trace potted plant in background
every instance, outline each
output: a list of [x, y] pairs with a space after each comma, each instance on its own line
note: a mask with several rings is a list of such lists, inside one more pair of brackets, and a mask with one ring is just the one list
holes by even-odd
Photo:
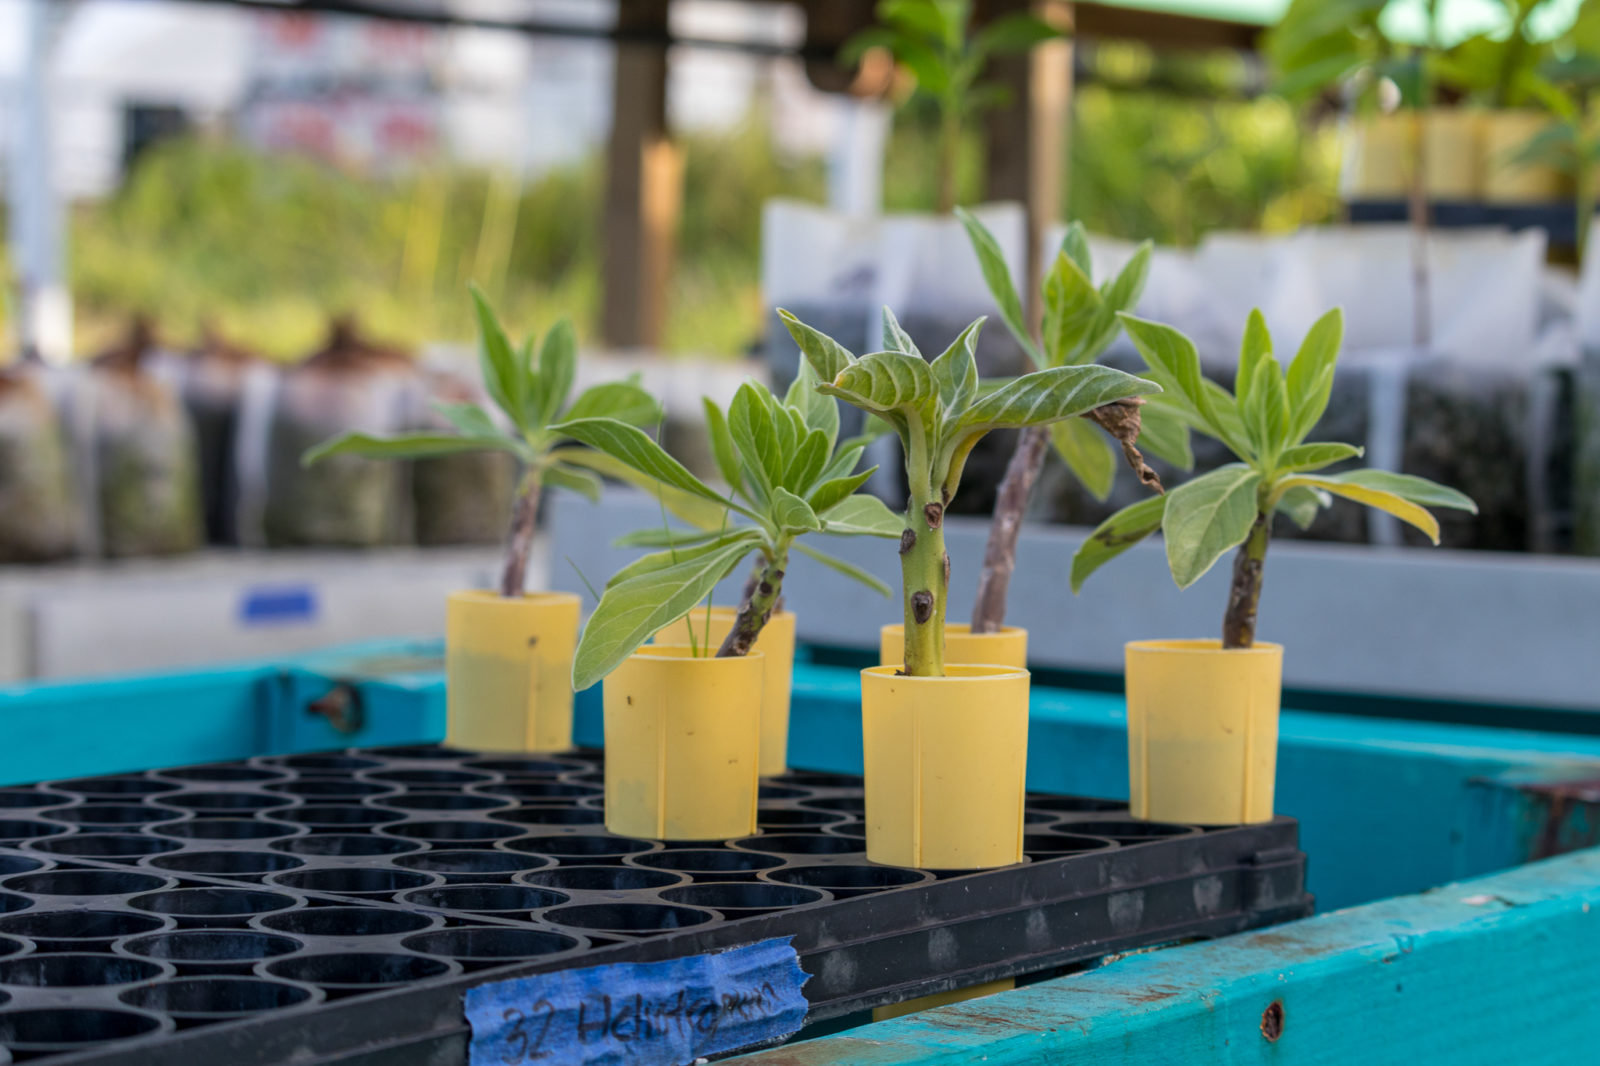
[[1428, 508], [1476, 509], [1469, 497], [1421, 478], [1365, 468], [1329, 473], [1327, 468], [1360, 456], [1361, 449], [1342, 443], [1305, 441], [1327, 407], [1343, 332], [1342, 312], [1335, 310], [1316, 321], [1286, 369], [1274, 356], [1271, 339], [1260, 312], [1252, 312], [1244, 332], [1234, 395], [1203, 377], [1194, 343], [1172, 327], [1124, 315], [1125, 328], [1173, 405], [1197, 431], [1221, 441], [1239, 460], [1119, 511], [1094, 531], [1072, 559], [1071, 583], [1076, 593], [1090, 573], [1159, 529], [1163, 533], [1168, 564], [1180, 589], [1193, 584], [1230, 550], [1237, 549], [1220, 640], [1158, 640], [1129, 643], [1126, 656], [1131, 811], [1138, 818], [1204, 824], [1239, 824], [1272, 818], [1282, 646], [1255, 641], [1257, 613], [1272, 522], [1281, 512], [1303, 527], [1337, 496], [1383, 510], [1418, 528], [1437, 545], [1440, 527]]
[[633, 381], [598, 384], [568, 402], [576, 373], [576, 339], [570, 323], [559, 320], [536, 345], [533, 337], [514, 347], [481, 292], [471, 289], [480, 333], [479, 364], [485, 389], [504, 418], [501, 422], [473, 402], [435, 405], [453, 429], [382, 436], [358, 432], [341, 434], [304, 454], [307, 466], [332, 456], [351, 455], [375, 459], [419, 459], [486, 451], [507, 452], [519, 460], [521, 471], [497, 590], [465, 590], [450, 595], [446, 614], [447, 745], [485, 751], [555, 751], [572, 747], [572, 691], [568, 679], [577, 635], [580, 599], [568, 593], [526, 591], [526, 571], [535, 533], [540, 495], [545, 487], [563, 488], [598, 499], [602, 481], [594, 472], [570, 462], [572, 450], [558, 447], [571, 439], [556, 424], [562, 419], [612, 418], [628, 422], [652, 422], [660, 417], [660, 406]]
[[943, 513], [958, 492], [967, 456], [990, 430], [1048, 425], [1160, 388], [1155, 384], [1101, 365], [1059, 366], [1032, 372], [981, 395], [974, 352], [982, 318], [970, 325], [945, 352], [928, 362], [888, 311], [884, 328], [892, 349], [858, 357], [781, 309], [780, 313], [821, 382], [819, 389], [890, 423], [901, 438], [911, 495], [899, 534], [905, 635], [903, 666], [882, 665], [862, 671], [867, 855], [873, 861], [912, 867], [981, 868], [1021, 861], [1029, 678], [1027, 669], [998, 665], [946, 664], [944, 627], [951, 563], [944, 546]]
[[[792, 548], [885, 592], [888, 588], [849, 564], [799, 542], [806, 534], [900, 536], [902, 524], [877, 498], [856, 493], [874, 471], [857, 471], [864, 442], [854, 438], [839, 442], [837, 403], [816, 391], [809, 369], [804, 368], [782, 401], [755, 382], [741, 385], [725, 415], [712, 401], [705, 404], [713, 454], [729, 489], [725, 494], [704, 484], [637, 428], [606, 417], [578, 418], [553, 427], [669, 490], [691, 495], [721, 511], [720, 521], [691, 534], [664, 528], [626, 539], [634, 545], [660, 547], [613, 574], [583, 632], [573, 664], [573, 687], [581, 691], [605, 677], [604, 712], [607, 756], [605, 790], [606, 828], [621, 835], [661, 839], [725, 839], [754, 833], [758, 780], [762, 763], [784, 766], [794, 624], [779, 608]], [[754, 554], [756, 565], [737, 610], [721, 621], [696, 606]], [[668, 640], [642, 646], [669, 626]], [[779, 629], [767, 640], [768, 625], [777, 617]]]
[[[1080, 482], [1102, 502], [1109, 495], [1118, 463], [1101, 431], [1116, 439], [1126, 460], [1145, 484], [1160, 492], [1160, 480], [1144, 461], [1139, 445], [1185, 470], [1193, 465], [1186, 427], [1154, 396], [1121, 400], [1070, 419], [1023, 429], [998, 491], [970, 624], [946, 624], [947, 657], [954, 662], [1026, 666], [1027, 630], [1003, 624], [1022, 520], [1048, 451], [1053, 447]], [[997, 241], [975, 216], [959, 208], [955, 212], [966, 229], [1001, 318], [1038, 369], [1095, 363], [1122, 330], [1116, 313], [1134, 308], [1143, 290], [1152, 249], [1148, 241], [1139, 246], [1118, 275], [1095, 287], [1087, 235], [1081, 223], [1072, 223], [1042, 284], [1043, 324], [1038, 337], [1026, 326], [1022, 302]], [[892, 665], [903, 660], [903, 627], [895, 624], [882, 630], [880, 663]]]

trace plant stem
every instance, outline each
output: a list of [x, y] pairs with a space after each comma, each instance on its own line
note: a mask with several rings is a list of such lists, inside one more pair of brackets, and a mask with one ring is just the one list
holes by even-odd
[[747, 655], [770, 617], [777, 601], [780, 597], [787, 559], [787, 547], [785, 543], [771, 559], [765, 559], [757, 580], [747, 586], [745, 595], [730, 631], [716, 654], [719, 657], [739, 657]]
[[1429, 208], [1426, 183], [1425, 104], [1419, 103], [1412, 113], [1410, 140], [1412, 162], [1408, 192], [1408, 216], [1412, 233], [1412, 271], [1414, 310], [1413, 331], [1414, 346], [1425, 350], [1431, 342], [1431, 310], [1429, 304], [1429, 279], [1428, 250]]
[[945, 621], [950, 559], [945, 550], [943, 529], [944, 501], [928, 486], [915, 486], [908, 506], [907, 529], [902, 533], [901, 546], [905, 660], [902, 671], [909, 676], [944, 677]]
[[1029, 427], [1022, 431], [998, 490], [971, 620], [971, 630], [974, 634], [1000, 632], [1005, 618], [1010, 581], [1015, 568], [1016, 548], [1025, 511], [1048, 451], [1050, 437], [1048, 427]]
[[539, 471], [530, 469], [524, 475], [519, 485], [507, 538], [500, 587], [501, 596], [516, 599], [524, 594], [528, 559], [535, 533], [540, 491]]
[[1263, 581], [1263, 566], [1269, 540], [1270, 528], [1268, 514], [1258, 514], [1247, 538], [1235, 557], [1228, 604], [1223, 625], [1222, 646], [1226, 649], [1251, 648], [1254, 640], [1258, 607]]

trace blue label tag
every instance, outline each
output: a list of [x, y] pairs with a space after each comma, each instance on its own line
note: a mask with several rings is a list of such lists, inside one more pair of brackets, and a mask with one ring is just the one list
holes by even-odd
[[240, 619], [247, 624], [258, 625], [303, 622], [314, 620], [317, 612], [315, 591], [309, 586], [278, 586], [274, 587], [257, 587], [246, 590], [240, 606]]
[[716, 953], [651, 963], [623, 963], [555, 972], [481, 985], [466, 992], [465, 1009], [472, 1031], [470, 1066], [512, 1066], [534, 1062], [580, 1066], [683, 1066], [699, 1058], [783, 1039], [800, 1029], [808, 1008], [801, 989], [807, 979], [788, 936]]

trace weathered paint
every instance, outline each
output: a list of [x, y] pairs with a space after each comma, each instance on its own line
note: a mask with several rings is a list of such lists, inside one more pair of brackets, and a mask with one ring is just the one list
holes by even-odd
[[751, 1066], [911, 1066], [917, 1064], [982, 1062], [989, 1066], [1028, 1066], [1056, 1062], [1082, 1066], [1148, 1066], [1155, 1063], [1270, 1064], [1274, 1066], [1409, 1066], [1447, 1062], [1455, 1066], [1594, 1063], [1600, 1043], [1600, 1012], [1592, 1004], [1600, 962], [1600, 851], [1590, 850], [1412, 896], [1404, 896], [1222, 940], [1126, 956], [1090, 971], [733, 1060]]

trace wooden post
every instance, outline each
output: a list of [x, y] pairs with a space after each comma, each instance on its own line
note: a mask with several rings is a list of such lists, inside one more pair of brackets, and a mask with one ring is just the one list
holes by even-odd
[[[999, 57], [991, 64], [991, 79], [1010, 90], [1010, 103], [985, 115], [982, 125], [986, 143], [986, 199], [1022, 202], [1028, 214], [1028, 254], [1024, 292], [1032, 322], [1036, 325], [1042, 312], [1038, 296], [1045, 229], [1059, 219], [1066, 186], [1065, 175], [1073, 74], [1073, 45], [1070, 37], [1044, 43], [1026, 54]], [[980, 22], [1028, 8], [1063, 29], [1071, 28], [1072, 5], [1062, 0], [984, 0], [977, 9]]]
[[[681, 202], [681, 160], [668, 139], [666, 108], [668, 0], [631, 0], [618, 6], [617, 29], [620, 36], [615, 55], [613, 117], [607, 152], [608, 175], [605, 201], [602, 330], [604, 343], [613, 347], [657, 347], [662, 340], [674, 239]], [[647, 41], [627, 39], [642, 35], [657, 38]]]

